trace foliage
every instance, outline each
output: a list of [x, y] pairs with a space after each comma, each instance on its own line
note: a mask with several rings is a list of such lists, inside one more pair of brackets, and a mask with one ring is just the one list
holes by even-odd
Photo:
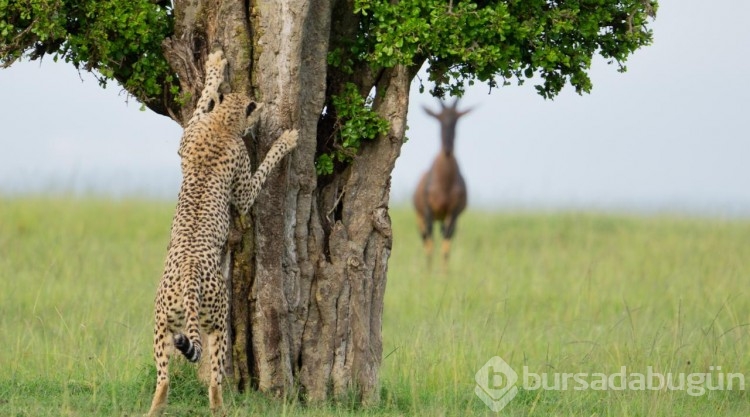
[[[652, 33], [648, 26], [649, 18], [655, 16], [658, 4], [651, 0], [483, 0], [479, 1], [439, 0], [354, 0], [353, 4], [339, 1], [337, 13], [347, 13], [350, 29], [341, 30], [328, 54], [329, 71], [338, 72], [328, 78], [340, 84], [332, 91], [344, 91], [336, 97], [328, 96], [326, 102], [334, 113], [332, 138], [320, 138], [316, 167], [319, 174], [332, 174], [335, 164], [349, 162], [356, 154], [362, 140], [371, 139], [386, 131], [387, 125], [372, 108], [373, 103], [362, 97], [357, 91], [369, 91], [376, 77], [359, 77], [360, 73], [372, 73], [400, 64], [405, 65], [414, 73], [427, 61], [430, 81], [434, 82], [433, 95], [443, 98], [446, 94], [460, 96], [468, 85], [480, 80], [493, 88], [516, 80], [520, 84], [529, 79], [541, 80], [536, 90], [546, 98], [553, 98], [569, 82], [579, 93], [590, 92], [592, 85], [588, 73], [594, 55], [599, 54], [625, 70], [625, 62], [631, 53], [652, 41]], [[0, 0], [0, 63], [7, 66], [23, 56], [34, 59], [50, 54], [86, 70], [97, 70], [102, 84], [114, 79], [139, 100], [153, 108], [167, 97], [178, 104], [190, 92], [180, 93], [177, 81], [163, 55], [161, 42], [173, 32], [174, 17], [170, 2], [146, 0], [121, 1], [71, 0]]]
[[97, 70], [102, 86], [109, 80], [116, 80], [131, 94], [144, 103], [161, 99], [165, 94], [176, 95], [180, 91], [162, 52], [161, 42], [172, 33], [172, 12], [168, 2], [156, 2], [148, 0], [114, 1], [28, 0], [18, 1], [0, 0], [0, 63], [6, 67], [25, 55], [28, 59], [38, 59], [49, 53], [56, 60], [61, 58], [77, 67], [88, 71]]
[[[373, 80], [361, 75], [400, 65], [407, 66], [414, 75], [424, 63], [428, 64], [429, 81], [435, 83], [430, 93], [437, 97], [461, 96], [466, 86], [479, 81], [487, 83], [490, 88], [509, 84], [513, 79], [522, 85], [528, 78], [539, 82], [535, 90], [545, 98], [554, 98], [566, 84], [572, 85], [579, 94], [591, 91], [592, 84], [588, 73], [593, 57], [598, 54], [618, 65], [620, 72], [625, 70], [625, 62], [631, 53], [652, 41], [652, 33], [647, 25], [649, 17], [654, 17], [658, 6], [655, 0], [507, 0], [482, 1], [426, 0], [354, 0], [352, 10], [357, 19], [340, 19], [357, 27], [340, 31], [341, 36], [332, 40], [332, 47], [328, 54], [329, 70], [334, 74], [329, 80], [354, 80], [359, 91], [369, 91]], [[336, 161], [348, 160], [346, 133], [340, 126], [332, 129], [342, 133], [341, 145], [332, 153], [325, 147], [316, 160], [318, 174], [333, 172]], [[369, 123], [365, 120], [350, 128], [368, 132], [379, 131], [373, 120]], [[358, 147], [360, 135], [355, 135], [354, 150]], [[368, 113], [364, 104], [360, 104], [362, 114]]]
[[348, 163], [355, 157], [362, 140], [374, 140], [378, 134], [386, 134], [388, 127], [388, 122], [372, 110], [372, 97], [365, 98], [361, 96], [356, 85], [348, 82], [344, 87], [342, 94], [333, 96], [332, 101], [336, 118], [332, 147], [333, 151], [323, 153], [318, 156], [315, 164], [318, 175], [325, 175], [333, 173], [334, 161]]
[[594, 54], [598, 53], [625, 70], [624, 62], [632, 52], [652, 41], [652, 32], [647, 26], [648, 17], [656, 16], [657, 2], [647, 0], [507, 0], [483, 1], [407, 0], [396, 2], [385, 0], [356, 0], [354, 12], [361, 15], [361, 30], [352, 50], [358, 60], [389, 68], [395, 64], [420, 65], [425, 58], [429, 64], [429, 78], [436, 84], [432, 94], [442, 98], [446, 93], [461, 96], [467, 82], [470, 86], [476, 80], [486, 82], [491, 88], [514, 78], [520, 83], [537, 74], [544, 81], [536, 88], [543, 97], [552, 98], [569, 82], [578, 93], [589, 92], [592, 86], [587, 72]]

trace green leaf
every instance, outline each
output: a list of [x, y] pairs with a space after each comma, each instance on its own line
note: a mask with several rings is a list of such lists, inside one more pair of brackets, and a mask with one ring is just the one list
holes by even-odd
[[334, 169], [333, 160], [331, 155], [326, 153], [327, 154], [322, 154], [318, 156], [315, 162], [316, 171], [317, 175], [329, 175], [333, 173], [333, 167]]

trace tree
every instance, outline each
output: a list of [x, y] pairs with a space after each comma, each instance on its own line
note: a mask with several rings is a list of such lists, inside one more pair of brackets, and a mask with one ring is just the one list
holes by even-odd
[[591, 91], [588, 73], [592, 58], [598, 53], [623, 70], [630, 54], [653, 40], [648, 24], [658, 8], [655, 0], [507, 0], [503, 1], [403, 0], [293, 0], [283, 1], [137, 0], [118, 2], [54, 0], [0, 1], [0, 60], [6, 67], [20, 58], [39, 59], [47, 54], [97, 74], [101, 84], [114, 80], [146, 107], [183, 124], [190, 115], [202, 85], [203, 62], [210, 50], [220, 45], [228, 59], [232, 90], [245, 92], [265, 103], [265, 112], [255, 139], [245, 141], [256, 162], [285, 128], [301, 129], [300, 145], [284, 168], [271, 175], [249, 218], [234, 217], [235, 229], [229, 238], [233, 371], [239, 389], [251, 387], [276, 395], [299, 389], [310, 402], [354, 393], [364, 404], [378, 400], [378, 373], [382, 357], [381, 318], [392, 235], [388, 209], [390, 175], [404, 140], [410, 86], [425, 63], [432, 96], [461, 95], [466, 85], [481, 81], [492, 88], [533, 78], [542, 80], [535, 88], [544, 98], [552, 98], [568, 83], [579, 93]]

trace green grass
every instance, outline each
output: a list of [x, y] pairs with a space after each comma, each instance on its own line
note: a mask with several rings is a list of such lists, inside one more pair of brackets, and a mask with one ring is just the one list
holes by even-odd
[[[383, 327], [385, 357], [381, 372], [382, 402], [369, 410], [342, 403], [311, 407], [296, 402], [270, 399], [256, 393], [239, 394], [226, 390], [227, 415], [354, 416], [440, 416], [495, 415], [474, 394], [474, 374], [491, 357], [500, 356], [518, 372], [525, 366], [534, 373], [617, 373], [623, 365], [631, 372], [692, 373], [709, 372], [709, 366], [722, 366], [722, 372], [750, 373], [750, 222], [667, 217], [638, 217], [583, 214], [467, 213], [460, 221], [449, 270], [443, 272], [437, 259], [431, 269], [427, 266], [410, 209], [394, 209], [392, 213], [395, 240], [389, 271]], [[0, 201], [0, 416], [132, 416], [147, 412], [154, 380], [150, 345], [152, 301], [166, 251], [173, 204], [151, 202], [24, 198]], [[523, 390], [500, 414], [516, 416], [750, 416], [750, 400], [744, 390], [712, 391], [693, 397], [684, 391]], [[207, 415], [206, 389], [197, 383], [192, 366], [176, 365], [167, 415], [180, 416]]]

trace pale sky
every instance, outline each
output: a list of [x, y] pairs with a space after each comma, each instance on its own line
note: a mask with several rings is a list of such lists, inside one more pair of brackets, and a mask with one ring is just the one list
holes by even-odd
[[[750, 115], [750, 32], [746, 20], [750, 13], [750, 0], [662, 0], [654, 27], [655, 43], [635, 53], [628, 62], [628, 72], [621, 74], [599, 59], [591, 70], [594, 87], [590, 95], [579, 96], [569, 87], [554, 101], [546, 101], [536, 94], [532, 84], [495, 89], [490, 96], [486, 87], [478, 84], [468, 91], [461, 105], [476, 108], [458, 124], [456, 152], [469, 188], [469, 206], [481, 208], [509, 208], [661, 211], [750, 216], [750, 136], [746, 128]], [[73, 67], [47, 59], [43, 62], [22, 62], [0, 72], [0, 122], [0, 195], [72, 191], [132, 195], [175, 199], [180, 184], [179, 161], [176, 153], [181, 132], [176, 123], [165, 117], [139, 111], [140, 105], [133, 100], [129, 103], [115, 84], [103, 91], [91, 76], [83, 73], [83, 83]], [[437, 108], [437, 102], [426, 94], [418, 94], [416, 81], [411, 98], [408, 138], [393, 175], [392, 200], [397, 203], [408, 200], [415, 184], [439, 148], [438, 124], [422, 112], [421, 105]]]

